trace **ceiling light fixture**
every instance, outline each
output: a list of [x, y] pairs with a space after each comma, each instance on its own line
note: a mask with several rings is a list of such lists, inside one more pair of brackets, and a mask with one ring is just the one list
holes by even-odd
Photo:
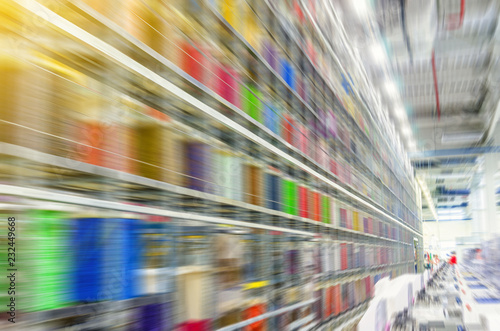
[[439, 217], [439, 221], [460, 221], [467, 220], [466, 217], [466, 215], [460, 215], [454, 216], [456, 215], [452, 215], [448, 217]]
[[370, 47], [370, 51], [372, 56], [373, 61], [378, 64], [382, 64], [386, 59], [386, 52], [382, 45], [379, 43], [375, 43]]
[[406, 124], [406, 126], [405, 124], [401, 131], [404, 137], [409, 138], [411, 135], [412, 131], [410, 127]]
[[395, 117], [400, 120], [405, 118], [406, 116], [406, 111], [404, 107], [402, 106], [397, 106], [394, 110]]
[[438, 216], [441, 215], [458, 215], [456, 214], [465, 215], [464, 210], [461, 208], [456, 208], [458, 209], [444, 210], [438, 210]]
[[483, 132], [460, 132], [458, 133], [444, 133], [442, 136], [442, 143], [453, 143], [478, 142], [482, 137], [483, 136]]
[[393, 81], [387, 81], [384, 86], [386, 92], [391, 98], [395, 98], [398, 95], [399, 91], [396, 85]]
[[361, 19], [366, 19], [368, 16], [371, 10], [370, 5], [367, 0], [363, 0], [359, 1], [355, 1], [349, 2], [350, 6], [350, 10], [351, 10]]
[[414, 150], [416, 148], [416, 144], [415, 141], [411, 140], [409, 140], [408, 143], [408, 148], [412, 150]]
[[439, 220], [432, 198], [426, 183], [423, 178], [417, 177], [417, 181], [426, 199], [428, 208], [431, 212], [435, 220]]

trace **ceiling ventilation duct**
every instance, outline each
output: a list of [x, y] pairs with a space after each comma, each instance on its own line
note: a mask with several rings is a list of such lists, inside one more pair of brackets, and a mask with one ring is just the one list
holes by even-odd
[[377, 17], [384, 35], [391, 46], [393, 57], [406, 61], [417, 59], [428, 59], [430, 60], [438, 28], [438, 13], [436, 0], [376, 0]]
[[435, 0], [415, 0], [407, 1], [403, 0], [406, 4], [404, 7], [406, 14], [406, 28], [412, 53], [411, 56], [421, 58], [430, 58], [432, 53], [435, 39], [437, 34], [438, 22], [437, 4]]
[[490, 58], [491, 58], [487, 83], [487, 92], [480, 111], [481, 113], [485, 113], [489, 118], [488, 124], [483, 137], [482, 142], [488, 142], [492, 137], [497, 127], [497, 123], [500, 119], [500, 59], [499, 61], [500, 53], [500, 25], [497, 21], [497, 25], [492, 38], [491, 54]]
[[[491, 57], [490, 68], [488, 78], [488, 82], [490, 85], [489, 91], [493, 94], [494, 98], [498, 99], [500, 97], [500, 93], [499, 89], [500, 85], [500, 24], [497, 22], [496, 28], [492, 38]], [[499, 22], [500, 20], [500, 14], [499, 16]]]

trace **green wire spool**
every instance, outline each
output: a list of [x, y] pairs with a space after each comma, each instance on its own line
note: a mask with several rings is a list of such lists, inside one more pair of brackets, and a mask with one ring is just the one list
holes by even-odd
[[71, 262], [70, 252], [68, 239], [70, 234], [70, 222], [66, 217], [66, 213], [58, 211], [46, 210], [32, 210], [27, 213], [26, 229], [23, 235], [25, 237], [26, 253], [22, 257], [21, 262], [24, 266], [19, 268], [26, 270], [25, 294], [28, 300], [24, 301], [27, 306], [18, 308], [28, 311], [35, 311], [55, 309], [69, 305], [69, 286]]
[[297, 193], [298, 195], [297, 183], [292, 180], [288, 179], [283, 179], [283, 204], [284, 212], [293, 215], [298, 215], [298, 205], [297, 207], [298, 202]]
[[322, 198], [322, 221], [325, 223], [329, 224], [330, 222], [330, 197], [325, 195], [323, 195]]
[[253, 85], [249, 85], [242, 88], [242, 107], [244, 111], [254, 119], [263, 124], [262, 113], [263, 109], [261, 100], [262, 98], [262, 93]]

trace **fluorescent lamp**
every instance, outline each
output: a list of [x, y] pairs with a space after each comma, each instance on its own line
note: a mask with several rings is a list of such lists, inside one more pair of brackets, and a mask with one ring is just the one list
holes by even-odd
[[439, 220], [438, 216], [435, 209], [433, 201], [431, 198], [428, 188], [425, 181], [421, 180], [423, 179], [419, 177], [417, 177], [417, 181], [420, 187], [422, 192], [425, 197], [427, 202], [428, 208], [432, 214], [434, 218], [434, 219]]
[[451, 216], [443, 217], [438, 217], [439, 221], [460, 221], [465, 219], [466, 215], [449, 215]]
[[370, 48], [371, 55], [374, 62], [379, 64], [383, 63], [386, 58], [386, 54], [385, 50], [381, 45], [380, 43], [374, 43]]
[[402, 130], [402, 132], [403, 136], [408, 137], [406, 138], [410, 137], [410, 136], [412, 132], [411, 128], [407, 125], [405, 125]]
[[482, 138], [483, 134], [482, 132], [463, 132], [461, 133], [444, 133], [442, 136], [442, 143], [462, 143], [471, 142], [469, 143], [477, 142]]
[[394, 109], [394, 114], [396, 118], [400, 120], [405, 118], [406, 116], [406, 111], [404, 107], [400, 106], [399, 106]]
[[371, 11], [370, 5], [367, 0], [361, 0], [359, 1], [355, 1], [349, 2], [351, 8], [349, 9], [352, 11], [361, 19], [366, 19]]
[[396, 85], [393, 81], [387, 81], [385, 84], [385, 90], [390, 97], [395, 97], [398, 93], [399, 91]]
[[438, 210], [438, 215], [451, 215], [464, 214], [464, 210], [459, 208], [455, 209], [447, 210]]
[[472, 174], [470, 173], [464, 173], [446, 174], [435, 174], [429, 173], [431, 174], [427, 174], [428, 178], [438, 179], [439, 178], [455, 179], [462, 178], [468, 178], [472, 177]]

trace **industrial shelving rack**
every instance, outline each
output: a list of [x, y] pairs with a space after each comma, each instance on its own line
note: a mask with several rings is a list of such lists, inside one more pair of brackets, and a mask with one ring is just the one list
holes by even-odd
[[[263, 80], [249, 93], [250, 103], [283, 103], [281, 113], [273, 115], [290, 124], [285, 115], [289, 115], [305, 126], [324, 120], [318, 109], [333, 108], [338, 122], [343, 126], [337, 138], [325, 143], [311, 127], [311, 141], [305, 149], [284, 137], [268, 123], [244, 108], [252, 105], [238, 106], [217, 94], [208, 81], [201, 81], [172, 61], [157, 44], [148, 44], [94, 8], [96, 2], [75, 0], [62, 2], [19, 0], [12, 3], [12, 10], [26, 21], [42, 22], [39, 31], [23, 31], [26, 41], [22, 48], [33, 50], [99, 82], [96, 89], [79, 86], [75, 90], [98, 95], [106, 103], [122, 110], [117, 121], [124, 121], [131, 117], [142, 116], [216, 149], [226, 150], [256, 167], [264, 168], [270, 165], [282, 176], [295, 179], [310, 191], [321, 192], [331, 202], [330, 215], [317, 220], [315, 215], [304, 216], [252, 200], [254, 193], [246, 193], [250, 198], [236, 198], [212, 187], [219, 184], [205, 180], [201, 188], [195, 189], [119, 169], [119, 165], [96, 165], [49, 147], [41, 150], [12, 141], [0, 143], [0, 151], [6, 170], [0, 192], [27, 209], [33, 201], [49, 201], [68, 206], [159, 217], [168, 223], [166, 233], [174, 258], [168, 259], [168, 293], [152, 294], [120, 302], [108, 301], [26, 314], [24, 325], [48, 323], [70, 317], [92, 314], [98, 305], [100, 315], [120, 307], [126, 310], [152, 303], [172, 302], [177, 305], [168, 317], [180, 324], [187, 319], [176, 276], [190, 272], [205, 272], [201, 319], [216, 317], [217, 272], [209, 252], [214, 233], [229, 229], [241, 233], [243, 245], [255, 255], [256, 263], [251, 277], [240, 284], [246, 297], [263, 297], [263, 301], [270, 303], [267, 311], [259, 316], [223, 326], [214, 321], [211, 327], [223, 330], [237, 330], [252, 325], [292, 325], [293, 329], [341, 329], [356, 322], [364, 311], [370, 293], [351, 301], [337, 313], [325, 314], [322, 310], [330, 287], [339, 285], [351, 296], [357, 282], [368, 277], [371, 281], [383, 274], [396, 275], [414, 270], [413, 237], [421, 237], [420, 221], [417, 215], [417, 189], [410, 168], [401, 163], [397, 147], [387, 138], [362, 98], [353, 98], [357, 111], [355, 117], [338, 99], [338, 80], [316, 63], [304, 49], [304, 37], [310, 37], [316, 47], [324, 50], [322, 57], [339, 72], [345, 71], [307, 4], [298, 1], [298, 7], [309, 16], [308, 31], [300, 31], [282, 2], [241, 1], [242, 11], [249, 12], [280, 48], [292, 68], [309, 68], [304, 75], [313, 97], [305, 97], [295, 90], [256, 48], [256, 43], [231, 25], [227, 12], [217, 2], [200, 2], [198, 15], [204, 15], [204, 29], [186, 32], [168, 20], [169, 14], [152, 5], [155, 1], [139, 1], [144, 15], [153, 15], [191, 43], [193, 39], [202, 38], [213, 28], [223, 36], [229, 36], [230, 59], [236, 68], [255, 67], [256, 76], [269, 77], [273, 85], [264, 87]], [[361, 247], [365, 253], [363, 261], [350, 257], [348, 266], [332, 266], [328, 272], [305, 259], [316, 254], [335, 255], [332, 262], [340, 264], [340, 250], [347, 246], [359, 254]], [[207, 255], [202, 259], [204, 267], [196, 270], [182, 269], [182, 260], [190, 249]], [[287, 273], [287, 261], [277, 265], [269, 256], [282, 256], [293, 248], [297, 253], [297, 270]], [[54, 69], [44, 63], [27, 57], [27, 61], [54, 75]], [[4, 125], [15, 126], [22, 133], [33, 131], [13, 121], [2, 120]], [[174, 173], [171, 169], [138, 161], [161, 172]], [[353, 214], [370, 227], [353, 226]], [[318, 154], [330, 156], [335, 166], [321, 158]], [[110, 319], [97, 319], [101, 326], [109, 325]], [[346, 220], [340, 215], [339, 206], [345, 206]], [[75, 80], [70, 76], [61, 78], [74, 85]], [[213, 38], [220, 47], [227, 41]], [[44, 37], [53, 38], [54, 43], [45, 43]], [[305, 293], [310, 287], [320, 294]], [[243, 81], [255, 76], [242, 74]], [[166, 43], [171, 36], [160, 34]], [[41, 135], [51, 136], [49, 132], [36, 132]], [[313, 151], [316, 143], [321, 147]]]

